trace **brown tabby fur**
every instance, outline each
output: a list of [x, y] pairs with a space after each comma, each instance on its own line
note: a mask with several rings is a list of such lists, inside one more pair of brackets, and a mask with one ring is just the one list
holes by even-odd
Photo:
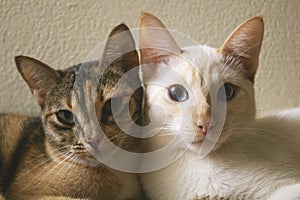
[[[105, 200], [140, 199], [141, 191], [136, 175], [122, 172], [106, 167], [94, 158], [87, 150], [84, 145], [81, 137], [83, 133], [74, 126], [61, 123], [56, 115], [61, 110], [72, 112], [72, 103], [71, 99], [74, 81], [80, 65], [74, 66], [62, 71], [56, 71], [35, 59], [19, 55], [16, 59], [18, 69], [42, 108], [41, 118], [12, 115], [0, 115], [0, 165], [1, 191], [7, 199], [80, 199]], [[138, 141], [126, 135], [117, 127], [113, 120], [107, 123], [111, 118], [101, 111], [108, 100], [113, 87], [119, 77], [129, 69], [138, 65], [137, 51], [132, 51], [110, 65], [106, 70], [101, 80], [104, 85], [100, 84], [98, 88], [98, 97], [95, 105], [99, 122], [108, 137], [114, 137], [113, 142], [124, 149], [134, 151], [138, 148]], [[130, 110], [132, 117], [136, 122], [140, 121], [142, 100], [142, 90], [137, 90], [130, 99]], [[127, 32], [120, 45], [135, 45], [131, 34]], [[122, 24], [115, 28], [110, 35], [110, 37], [119, 32], [128, 31], [127, 27]], [[99, 62], [84, 63], [87, 69], [97, 67]], [[103, 54], [105, 56], [106, 48], [111, 48], [109, 38]], [[84, 117], [78, 113], [73, 113], [75, 118]], [[115, 49], [108, 49], [107, 51], [112, 51]]]

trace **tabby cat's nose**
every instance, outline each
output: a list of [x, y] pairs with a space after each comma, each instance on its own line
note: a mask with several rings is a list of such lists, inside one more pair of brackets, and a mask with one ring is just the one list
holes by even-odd
[[210, 122], [208, 121], [199, 121], [194, 123], [201, 131], [204, 135], [206, 135], [208, 131], [209, 125], [210, 127]]

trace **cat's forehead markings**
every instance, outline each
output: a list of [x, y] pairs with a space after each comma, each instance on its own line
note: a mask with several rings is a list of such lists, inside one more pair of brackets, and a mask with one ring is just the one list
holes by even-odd
[[[203, 76], [203, 70], [200, 69], [202, 68], [197, 68], [191, 64], [188, 64], [188, 70], [186, 70], [183, 72], [183, 76], [190, 86], [191, 87], [197, 86], [194, 84], [196, 84], [201, 87], [202, 87], [206, 84], [205, 83]], [[200, 82], [200, 86], [199, 84]]]

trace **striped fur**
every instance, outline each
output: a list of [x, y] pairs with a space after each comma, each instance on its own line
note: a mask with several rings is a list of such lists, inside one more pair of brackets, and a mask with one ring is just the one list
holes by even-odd
[[[100, 199], [107, 200], [125, 200], [138, 198], [141, 194], [140, 186], [137, 179], [137, 175], [121, 172], [105, 166], [92, 156], [85, 147], [83, 141], [84, 135], [90, 133], [84, 133], [72, 123], [66, 123], [59, 117], [58, 112], [71, 113], [75, 116], [64, 120], [78, 120], [82, 122], [89, 117], [83, 113], [75, 112], [73, 108], [72, 95], [74, 82], [80, 69], [88, 71], [101, 67], [103, 58], [99, 61], [80, 64], [64, 70], [55, 70], [35, 59], [19, 55], [16, 59], [18, 69], [42, 108], [42, 112], [39, 118], [8, 115], [0, 116], [1, 172], [1, 190], [7, 199], [24, 199], [28, 200], [45, 199], [87, 199], [96, 200]], [[112, 138], [116, 145], [127, 150], [135, 151], [138, 147], [139, 142], [123, 132], [113, 121], [107, 123], [102, 119], [110, 112], [103, 112], [103, 107], [110, 99], [115, 85], [119, 78], [131, 68], [138, 66], [137, 51], [132, 51], [111, 64], [100, 78], [99, 86], [94, 88], [97, 92], [98, 97], [95, 103], [97, 111], [98, 122], [103, 127], [108, 138]], [[123, 23], [113, 30], [107, 42], [103, 55], [105, 58], [107, 52], [119, 51], [119, 43], [115, 41], [114, 46], [110, 46], [110, 37], [117, 33], [127, 31], [126, 36], [121, 42], [134, 47], [134, 42], [128, 28]], [[131, 99], [130, 111], [135, 122], [139, 122], [141, 115], [142, 91], [138, 90]], [[121, 97], [128, 94], [123, 92], [128, 85], [122, 85], [125, 89], [118, 93]], [[82, 80], [81, 84], [87, 84], [89, 80]], [[87, 91], [79, 91], [86, 95]], [[137, 77], [136, 81], [140, 81]]]

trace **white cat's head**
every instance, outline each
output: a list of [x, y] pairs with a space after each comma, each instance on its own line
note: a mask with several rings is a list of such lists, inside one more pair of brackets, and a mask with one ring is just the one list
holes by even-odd
[[[163, 138], [168, 138], [167, 135], [179, 135], [183, 138], [189, 138], [188, 141], [192, 142], [193, 146], [201, 144], [206, 135], [214, 131], [214, 128], [222, 121], [218, 117], [220, 110], [218, 102], [225, 106], [225, 121], [219, 141], [219, 145], [226, 140], [230, 134], [230, 129], [248, 122], [254, 118], [255, 114], [254, 90], [253, 86], [255, 75], [258, 65], [259, 55], [263, 37], [264, 24], [261, 17], [254, 17], [241, 24], [228, 38], [221, 47], [217, 49], [206, 46], [199, 45], [180, 48], [170, 33], [158, 18], [150, 14], [142, 14], [140, 21], [140, 43], [143, 80], [146, 86], [147, 103], [149, 107], [154, 105], [158, 105], [162, 107], [166, 115], [166, 122], [161, 129], [163, 130], [158, 136], [164, 144]], [[161, 112], [156, 113], [153, 111], [151, 117], [160, 117]]]

